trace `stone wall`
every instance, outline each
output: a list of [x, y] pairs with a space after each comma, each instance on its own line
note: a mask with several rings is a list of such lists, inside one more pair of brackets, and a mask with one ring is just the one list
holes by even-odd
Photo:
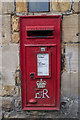
[[[17, 0], [14, 2], [14, 0], [13, 1], [13, 2], [3, 2], [1, 3], [2, 11], [0, 14], [0, 19], [2, 22], [2, 41], [0, 41], [0, 60], [2, 60], [2, 65], [0, 62], [0, 100], [2, 103], [2, 105], [0, 101], [0, 107], [2, 108], [2, 117], [5, 118], [53, 118], [62, 117], [60, 118], [69, 117], [77, 117], [78, 107], [78, 96], [80, 93], [78, 94], [78, 86], [79, 88], [78, 79], [78, 68], [79, 70], [78, 64], [78, 60], [79, 56], [78, 55], [80, 43], [80, 28], [79, 24], [80, 12], [80, 2], [70, 2], [70, 0], [66, 2], [64, 2], [64, 0], [61, 2], [54, 0], [51, 1], [53, 2], [50, 2], [50, 10], [51, 11], [42, 13], [38, 12], [39, 13], [34, 13], [28, 12], [28, 2], [25, 1], [27, 0]], [[56, 112], [55, 111], [53, 116], [53, 111], [46, 111], [48, 112], [42, 111], [22, 111], [21, 108], [21, 79], [20, 75], [19, 56], [19, 45], [20, 41], [19, 36], [19, 16], [22, 15], [42, 15], [40, 14], [52, 15], [57, 14], [61, 14], [62, 16], [62, 33], [61, 52], [62, 56], [61, 63], [61, 107], [60, 111]], [[72, 110], [75, 109], [74, 111]]]

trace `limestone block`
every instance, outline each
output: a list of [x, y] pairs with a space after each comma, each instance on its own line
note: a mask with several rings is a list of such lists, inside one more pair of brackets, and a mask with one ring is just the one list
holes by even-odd
[[79, 79], [78, 84], [79, 82], [78, 86], [79, 90], [78, 88], [79, 94], [79, 99], [80, 97], [80, 43], [78, 46], [78, 81]]
[[65, 56], [66, 62], [65, 60], [66, 63], [65, 68], [67, 72], [78, 72], [78, 45], [74, 44], [69, 44], [71, 45], [65, 45], [65, 51], [66, 51]]
[[2, 82], [0, 80], [0, 97], [2, 94]]
[[3, 97], [2, 100], [2, 110], [8, 112], [12, 110], [13, 110], [13, 98], [9, 97]]
[[76, 12], [80, 12], [80, 1], [78, 2], [79, 1], [73, 3], [73, 7], [72, 7], [75, 13]]
[[2, 97], [0, 97], [0, 120], [2, 119]]
[[11, 40], [11, 16], [9, 15], [3, 15], [2, 18], [2, 43], [4, 44], [8, 44]]
[[21, 107], [21, 97], [17, 97], [19, 98], [15, 99], [15, 107], [20, 109]]
[[10, 14], [14, 13], [14, 2], [2, 2], [2, 14]]
[[20, 64], [18, 63], [19, 61], [19, 52], [18, 48], [19, 50], [19, 45], [17, 44], [10, 44], [8, 45], [3, 45], [2, 48], [2, 54], [3, 52], [2, 57], [2, 84], [5, 85], [15, 85], [15, 73], [16, 67]]
[[65, 61], [66, 59], [65, 64], [65, 70], [62, 75], [61, 80], [62, 95], [67, 96], [65, 97], [77, 98], [78, 96], [78, 45], [74, 44], [70, 45], [72, 44], [68, 45], [69, 44], [65, 45]]
[[0, 95], [0, 110], [2, 107], [2, 97]]
[[15, 95], [16, 91], [15, 90], [15, 86], [10, 85], [12, 86], [4, 85], [6, 86], [2, 86], [2, 97], [5, 97], [3, 96], [9, 97], [10, 96], [11, 97]]
[[78, 34], [79, 38], [79, 42], [80, 40], [80, 13], [78, 16], [78, 30], [79, 36]]
[[63, 72], [61, 79], [62, 80], [61, 83], [61, 88], [62, 96], [64, 96], [70, 98], [78, 98], [78, 73], [73, 73]]
[[2, 15], [2, 2], [0, 0], [0, 15]]
[[2, 42], [2, 15], [0, 15], [0, 45]]
[[14, 32], [19, 31], [19, 17], [13, 15], [12, 18], [12, 31]]
[[79, 28], [78, 23], [78, 19], [79, 15], [75, 14], [67, 16], [65, 16], [63, 17], [62, 28], [62, 38], [63, 42], [78, 42], [79, 36], [77, 35], [79, 31], [78, 26]]
[[18, 66], [15, 73], [15, 79], [16, 85], [19, 85], [17, 86], [21, 85], [21, 81], [20, 68]]
[[59, 1], [53, 0], [52, 1], [52, 8], [54, 12], [61, 12], [68, 11], [70, 8], [70, 2], [71, 1], [67, 0], [65, 3], [64, 0]]
[[15, 96], [17, 97], [21, 97], [21, 87], [20, 86], [16, 86], [15, 89]]
[[26, 0], [16, 0], [16, 12], [27, 12], [27, 4]]
[[13, 32], [12, 37], [12, 42], [15, 43], [19, 43], [19, 33], [17, 32]]
[[0, 96], [1, 96], [2, 84], [2, 48], [0, 44]]
[[0, 43], [0, 85], [2, 80], [1, 78], [2, 66], [2, 45]]

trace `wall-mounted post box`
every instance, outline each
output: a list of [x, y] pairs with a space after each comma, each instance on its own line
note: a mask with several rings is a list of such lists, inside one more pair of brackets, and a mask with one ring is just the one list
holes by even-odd
[[50, 15], [52, 16], [21, 16], [20, 19], [20, 66], [21, 70], [22, 88], [22, 109], [25, 110], [59, 110], [60, 102], [60, 50], [60, 43], [61, 25], [61, 16], [59, 15], [54, 15], [56, 16]]

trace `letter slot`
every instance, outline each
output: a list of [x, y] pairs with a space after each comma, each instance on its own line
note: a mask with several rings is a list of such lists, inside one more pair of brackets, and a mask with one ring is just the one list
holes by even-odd
[[27, 26], [26, 29], [26, 33], [27, 31], [26, 36], [28, 38], [53, 38], [54, 36], [54, 27], [52, 26], [45, 26], [47, 27], [43, 26], [36, 26], [30, 27], [32, 26]]

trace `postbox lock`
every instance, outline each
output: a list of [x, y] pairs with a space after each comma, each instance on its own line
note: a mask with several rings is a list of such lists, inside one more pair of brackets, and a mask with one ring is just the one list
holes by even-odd
[[30, 78], [33, 79], [34, 77], [34, 73], [30, 73]]

